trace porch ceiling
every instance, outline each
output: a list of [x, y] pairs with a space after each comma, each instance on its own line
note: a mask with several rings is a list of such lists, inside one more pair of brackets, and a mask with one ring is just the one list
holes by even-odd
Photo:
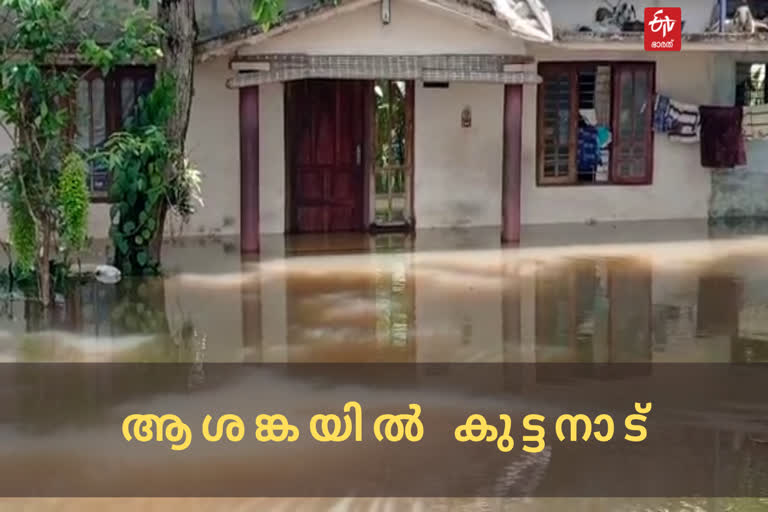
[[480, 82], [519, 84], [541, 82], [539, 75], [527, 66], [533, 62], [531, 57], [514, 55], [392, 55], [317, 55], [295, 54], [272, 54], [253, 56], [234, 61], [232, 67], [242, 67], [246, 64], [259, 70], [240, 73], [227, 81], [227, 88], [237, 88], [286, 81], [313, 78], [346, 79], [381, 79]]

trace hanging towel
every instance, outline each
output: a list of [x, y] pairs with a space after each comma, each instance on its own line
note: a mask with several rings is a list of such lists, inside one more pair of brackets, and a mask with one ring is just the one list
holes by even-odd
[[602, 125], [598, 125], [597, 128], [598, 141], [598, 145], [600, 149], [606, 148], [612, 141], [612, 134], [609, 127]]
[[742, 131], [743, 135], [746, 140], [764, 140], [768, 139], [768, 105], [759, 105], [755, 106], [748, 106], [743, 108], [743, 127]]
[[598, 131], [596, 127], [586, 124], [579, 128], [578, 141], [578, 169], [580, 173], [586, 173], [593, 174], [598, 166], [601, 162], [601, 154], [598, 139]]
[[653, 110], [653, 130], [658, 133], [665, 133], [669, 135], [670, 140], [677, 142], [686, 142], [691, 143], [699, 141], [701, 130], [701, 118], [698, 105], [693, 105], [674, 100], [662, 94], [657, 94]]
[[661, 95], [657, 95], [656, 97], [654, 109], [654, 122], [653, 120], [654, 131], [661, 133], [665, 133], [669, 131], [671, 125], [670, 110], [670, 100], [668, 97]]
[[701, 120], [698, 106], [673, 100], [666, 96], [662, 95], [657, 95], [655, 101], [653, 119], [653, 128], [656, 133], [667, 133], [670, 139], [677, 142], [694, 143], [700, 141], [700, 122]]
[[729, 168], [746, 165], [746, 152], [742, 130], [743, 112], [742, 107], [731, 107], [701, 106], [700, 110], [701, 114], [701, 166], [712, 168]]
[[699, 142], [700, 138], [701, 124], [701, 117], [698, 105], [687, 104], [673, 100], [669, 100], [669, 127], [668, 132], [670, 140], [677, 142], [688, 143], [694, 143]]

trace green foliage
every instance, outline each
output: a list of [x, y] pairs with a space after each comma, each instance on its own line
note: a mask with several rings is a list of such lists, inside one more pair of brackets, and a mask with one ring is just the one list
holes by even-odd
[[97, 157], [104, 161], [112, 176], [110, 197], [113, 202], [110, 213], [111, 219], [110, 237], [115, 245], [115, 264], [125, 275], [145, 275], [157, 273], [159, 262], [153, 260], [150, 245], [157, 230], [162, 228], [158, 221], [158, 213], [167, 194], [166, 168], [173, 157], [164, 131], [165, 123], [172, 110], [173, 102], [173, 82], [165, 77], [160, 77], [154, 89], [147, 97], [140, 100], [136, 117], [130, 121], [126, 131], [115, 134], [108, 140], [104, 149]]
[[151, 126], [160, 127], [164, 127], [168, 122], [173, 114], [175, 107], [175, 84], [173, 76], [169, 74], [163, 74], [157, 77], [156, 83], [151, 93], [144, 97], [138, 98], [138, 104], [135, 116], [127, 122], [126, 130], [133, 131], [140, 130]]
[[10, 241], [19, 266], [24, 269], [31, 269], [34, 267], [37, 247], [37, 229], [28, 207], [21, 200], [15, 200], [9, 206]]
[[150, 126], [131, 132], [122, 132], [111, 137], [106, 146], [107, 164], [113, 179], [110, 194], [113, 203], [110, 214], [112, 220], [110, 236], [116, 248], [115, 263], [125, 275], [139, 274], [150, 274], [157, 271], [158, 262], [152, 261], [149, 246], [158, 228], [157, 213], [166, 194], [165, 168], [169, 160], [168, 143], [162, 129], [156, 126]]
[[[0, 296], [5, 297], [18, 293], [27, 296], [36, 296], [39, 292], [39, 284], [36, 270], [32, 267], [25, 267], [18, 261], [6, 268], [0, 269]], [[58, 293], [65, 295], [78, 285], [83, 283], [88, 279], [83, 275], [73, 276], [69, 270], [69, 266], [61, 262], [52, 262], [50, 266], [53, 290]]]
[[182, 218], [186, 220], [196, 212], [196, 204], [203, 205], [201, 187], [202, 178], [198, 170], [192, 167], [187, 159], [184, 159], [176, 173], [169, 183], [168, 196], [169, 203]]
[[76, 153], [72, 152], [65, 159], [59, 175], [58, 192], [58, 201], [61, 219], [60, 238], [65, 244], [66, 251], [80, 251], [84, 246], [87, 234], [87, 228], [88, 212], [90, 204], [87, 177], [88, 170], [85, 161]]
[[0, 287], [3, 291], [4, 296], [18, 292], [20, 292], [25, 295], [32, 295], [36, 294], [38, 285], [36, 275], [32, 267], [24, 266], [20, 262], [16, 262], [7, 268], [0, 269]]
[[[110, 195], [112, 201], [110, 237], [115, 247], [114, 264], [126, 275], [148, 275], [158, 272], [159, 263], [153, 256], [150, 246], [162, 226], [160, 220], [161, 209], [167, 206], [174, 208], [183, 216], [191, 215], [194, 211], [194, 201], [199, 198], [200, 182], [199, 174], [178, 154], [165, 135], [165, 127], [175, 107], [175, 83], [170, 75], [158, 76], [157, 83], [149, 95], [139, 100], [136, 115], [128, 121], [126, 130], [112, 135], [101, 152], [94, 157], [104, 163], [113, 177]], [[176, 170], [172, 173], [166, 172], [170, 166]]]
[[376, 165], [383, 168], [391, 166], [405, 165], [405, 149], [406, 121], [405, 106], [407, 101], [406, 94], [406, 86], [404, 81], [378, 80], [375, 83], [375, 94], [376, 108], [375, 113], [377, 126], [376, 155]]
[[116, 332], [132, 334], [139, 333], [153, 334], [167, 331], [167, 322], [165, 304], [160, 302], [165, 298], [162, 278], [140, 279], [142, 280], [128, 278], [123, 280], [117, 285], [120, 299], [111, 312], [111, 316], [113, 328]]
[[271, 26], [277, 22], [282, 14], [284, 4], [284, 0], [252, 0], [251, 9], [251, 16], [252, 20], [261, 26], [263, 32], [265, 32], [269, 30]]
[[[2, 201], [9, 207], [13, 248], [22, 263], [32, 265], [40, 254], [54, 257], [57, 253], [55, 245], [57, 238], [66, 242], [73, 249], [82, 245], [84, 224], [87, 211], [82, 200], [81, 176], [72, 169], [81, 165], [71, 159], [68, 177], [62, 177], [62, 157], [73, 152], [74, 102], [78, 81], [84, 69], [58, 65], [59, 56], [76, 51], [76, 57], [88, 67], [97, 68], [105, 73], [118, 63], [157, 58], [160, 30], [146, 11], [138, 10], [124, 21], [122, 34], [107, 45], [100, 45], [84, 31], [72, 2], [68, 0], [0, 0], [0, 6], [13, 21], [13, 27], [0, 43], [0, 123], [15, 142], [9, 165], [4, 166], [0, 178], [5, 193]], [[37, 270], [44, 279], [48, 274], [48, 262], [40, 259]], [[62, 186], [78, 194], [73, 197], [63, 197]], [[41, 291], [42, 302], [49, 302], [46, 285]]]

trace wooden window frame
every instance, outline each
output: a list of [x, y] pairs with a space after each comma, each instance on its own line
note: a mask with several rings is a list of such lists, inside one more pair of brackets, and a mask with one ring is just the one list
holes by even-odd
[[[538, 86], [537, 99], [537, 186], [561, 186], [580, 185], [577, 181], [577, 148], [578, 140], [577, 121], [578, 87], [571, 86], [570, 94], [569, 137], [569, 170], [568, 175], [560, 177], [544, 178], [544, 157], [545, 145], [544, 140], [545, 136], [544, 123], [544, 81]], [[561, 74], [566, 71], [572, 85], [578, 72], [582, 69], [592, 65], [593, 63], [567, 62], [552, 63], [548, 62], [539, 64], [539, 73], [546, 81], [546, 75]]]
[[619, 159], [613, 156], [619, 152], [612, 150], [610, 170], [610, 183], [620, 185], [650, 185], [653, 181], [654, 140], [653, 125], [653, 109], [655, 93], [655, 64], [642, 62], [620, 62], [612, 64], [612, 116], [611, 127], [614, 147], [621, 145], [621, 135], [619, 127], [619, 119], [615, 114], [619, 112], [621, 97], [620, 92], [620, 79], [622, 70], [631, 72], [642, 71], [649, 73], [648, 89], [646, 93], [646, 99], [644, 112], [646, 128], [645, 137], [645, 145], [647, 149], [647, 158], [644, 175], [637, 177], [621, 177], [618, 172], [618, 163]]
[[[125, 79], [132, 79], [137, 83], [142, 79], [151, 79], [154, 83], [155, 71], [154, 66], [120, 66], [115, 69], [105, 76], [97, 69], [75, 68], [83, 73], [79, 80], [90, 81], [101, 78], [104, 82], [105, 129], [107, 138], [123, 129], [122, 94], [121, 82]], [[89, 181], [89, 195], [92, 203], [109, 203], [109, 193], [94, 192]], [[75, 136], [76, 122], [73, 122], [72, 135]], [[78, 107], [76, 96], [73, 100], [76, 109]], [[93, 131], [93, 120], [91, 115], [90, 125]], [[94, 101], [91, 96], [90, 103]]]
[[[569, 151], [569, 172], [567, 176], [544, 178], [544, 105], [543, 82], [538, 86], [537, 99], [537, 144], [536, 183], [537, 187], [588, 186], [606, 186], [649, 185], [653, 184], [654, 158], [654, 135], [652, 127], [653, 117], [653, 102], [656, 92], [656, 64], [651, 61], [585, 61], [573, 62], [550, 61], [539, 63], [538, 71], [545, 81], [550, 76], [567, 71], [571, 85], [570, 98]], [[611, 70], [611, 108], [612, 154], [609, 167], [609, 182], [579, 182], [577, 178], [578, 134], [578, 72], [596, 66], [609, 66]], [[645, 176], [634, 178], [618, 176], [617, 161], [615, 148], [620, 142], [618, 126], [619, 120], [617, 115], [620, 99], [620, 92], [617, 88], [621, 74], [619, 70], [646, 70], [649, 74], [649, 86], [647, 96], [645, 115], [647, 119], [646, 144], [649, 156]]]

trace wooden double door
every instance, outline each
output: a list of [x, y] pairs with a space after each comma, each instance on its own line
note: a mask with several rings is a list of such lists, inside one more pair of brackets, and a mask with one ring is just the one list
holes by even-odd
[[372, 82], [353, 80], [304, 80], [286, 83], [285, 94], [287, 167], [290, 195], [288, 207], [290, 230], [297, 233], [320, 233], [361, 231], [365, 228], [366, 184], [365, 174], [367, 154], [366, 148], [368, 116], [366, 109]]

